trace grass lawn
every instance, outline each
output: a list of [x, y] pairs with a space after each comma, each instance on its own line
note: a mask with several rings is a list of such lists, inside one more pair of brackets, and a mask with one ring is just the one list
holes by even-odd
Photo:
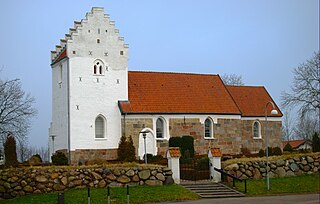
[[[320, 192], [320, 173], [314, 174], [298, 176], [291, 177], [277, 178], [270, 178], [270, 191], [267, 191], [267, 184], [266, 179], [260, 180], [247, 180], [247, 196], [269, 195], [280, 194], [286, 194], [295, 193], [293, 194], [302, 193], [312, 193]], [[236, 189], [244, 193], [244, 182], [236, 182]]]
[[[174, 201], [187, 200], [195, 200], [200, 198], [197, 195], [182, 187], [178, 185], [168, 185], [166, 186], [154, 186], [156, 187], [142, 186], [130, 187], [130, 203], [134, 204], [152, 202]], [[35, 195], [31, 195], [20, 197], [10, 200], [5, 200], [3, 203], [9, 204], [10, 203], [24, 204], [29, 203], [35, 204], [50, 203], [57, 204], [57, 193], [49, 193], [47, 194]], [[87, 203], [87, 189], [74, 189], [65, 191], [65, 204], [72, 204]], [[111, 203], [126, 203], [126, 188], [116, 187], [111, 187], [110, 190]], [[91, 189], [91, 204], [107, 203], [107, 188], [101, 188], [99, 189]]]

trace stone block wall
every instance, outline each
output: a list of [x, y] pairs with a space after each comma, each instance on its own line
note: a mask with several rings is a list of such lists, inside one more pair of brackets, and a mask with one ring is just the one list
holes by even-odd
[[148, 128], [153, 129], [153, 120], [150, 118], [133, 118], [135, 119], [130, 118], [126, 118], [125, 120], [125, 124], [124, 125], [124, 120], [123, 117], [121, 121], [122, 127], [122, 134], [125, 135], [127, 136], [125, 137], [129, 137], [131, 136], [133, 140], [133, 143], [136, 149], [136, 155], [138, 155], [139, 136], [140, 132], [145, 128]]
[[[269, 161], [268, 168], [269, 176], [270, 178], [291, 176], [295, 176], [304, 174], [319, 173], [320, 171], [320, 153], [311, 155], [303, 156], [294, 156], [291, 158], [280, 158], [275, 160]], [[266, 161], [261, 159], [261, 160], [250, 161], [244, 162], [239, 162], [227, 165], [223, 165], [223, 169], [229, 173], [238, 177], [242, 179], [261, 179], [266, 177], [266, 167], [267, 169]]]
[[71, 151], [71, 164], [74, 165], [81, 165], [86, 164], [86, 162], [94, 160], [116, 160], [117, 158], [117, 149], [76, 149], [75, 151]]
[[[253, 139], [253, 124], [255, 120], [242, 120], [242, 146], [240, 147], [247, 148], [253, 152], [253, 153], [257, 153], [260, 149], [265, 149], [266, 144], [265, 143], [265, 121], [259, 121], [261, 125], [261, 132], [262, 138], [260, 139]], [[269, 145], [267, 146], [274, 147], [278, 147], [282, 148], [281, 135], [282, 123], [279, 121], [268, 121], [268, 131]]]
[[[170, 137], [178, 137], [186, 135], [192, 136], [194, 139], [195, 154], [207, 154], [208, 149], [211, 147], [215, 147], [220, 148], [223, 154], [237, 154], [241, 153], [241, 148], [248, 148], [253, 153], [257, 152], [261, 149], [265, 149], [265, 141], [264, 122], [260, 121], [262, 138], [260, 139], [253, 139], [253, 128], [252, 128], [254, 120], [221, 119], [217, 119], [217, 124], [213, 125], [214, 138], [210, 139], [204, 139], [204, 124], [201, 123], [199, 118], [188, 118], [184, 119], [178, 118], [172, 118], [169, 122]], [[282, 147], [281, 138], [281, 122], [268, 121], [269, 129], [268, 133], [269, 137], [269, 146], [276, 147]], [[168, 141], [158, 141], [157, 144], [159, 154], [164, 155], [168, 147]]]
[[7, 199], [30, 194], [35, 194], [46, 193], [65, 190], [75, 188], [84, 188], [88, 187], [95, 188], [104, 188], [107, 186], [144, 185], [148, 185], [152, 186], [170, 184], [174, 182], [172, 178], [172, 171], [166, 167], [156, 167], [144, 168], [137, 166], [135, 167], [115, 167], [111, 168], [103, 167], [53, 167], [31, 168], [14, 168], [0, 170], [0, 200], [2, 198]]

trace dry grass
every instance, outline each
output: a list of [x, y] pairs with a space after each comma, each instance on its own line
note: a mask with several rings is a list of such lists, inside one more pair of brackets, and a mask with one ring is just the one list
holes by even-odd
[[53, 165], [49, 166], [34, 166], [14, 167], [6, 168], [9, 169], [22, 169], [26, 170], [33, 169], [40, 169], [38, 170], [44, 169], [42, 170], [51, 169], [85, 169], [104, 168], [117, 169], [122, 168], [126, 168], [141, 167], [142, 169], [161, 168], [165, 167], [165, 166], [153, 164], [141, 164], [134, 162], [127, 162], [125, 163], [107, 163], [101, 164], [85, 165], [77, 166], [79, 165], [73, 166], [57, 166]]

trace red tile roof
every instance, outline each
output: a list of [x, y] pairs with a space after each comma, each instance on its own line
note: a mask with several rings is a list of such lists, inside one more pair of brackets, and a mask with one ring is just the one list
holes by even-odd
[[57, 57], [52, 61], [52, 65], [53, 64], [61, 60], [66, 57], [67, 57], [67, 50], [65, 47], [61, 53], [60, 53], [58, 57]]
[[129, 71], [128, 74], [129, 98], [129, 102], [119, 101], [119, 107], [123, 113], [202, 113], [211, 114], [241, 114], [237, 106], [228, 92], [222, 81], [218, 75], [199, 74], [155, 72], [145, 72]]
[[171, 147], [168, 149], [168, 153], [170, 154], [170, 157], [181, 157], [181, 155], [179, 147]]
[[220, 152], [220, 148], [210, 148], [211, 154], [213, 157], [221, 157], [222, 155], [221, 150]]
[[302, 145], [307, 141], [303, 140], [294, 140], [290, 141], [284, 141], [283, 144], [283, 148], [288, 142], [290, 144], [293, 149], [297, 148], [301, 145]]
[[[278, 112], [277, 116], [276, 114], [271, 116], [282, 117], [282, 114], [280, 110], [274, 102], [273, 100], [267, 91], [264, 87], [246, 86], [226, 86], [235, 102], [238, 106], [242, 114], [242, 116], [250, 117], [255, 116], [255, 117], [260, 116], [265, 116], [265, 110], [266, 104], [270, 101], [274, 103], [276, 107], [275, 107]], [[270, 113], [272, 109], [272, 105], [268, 105], [268, 117], [272, 115]]]

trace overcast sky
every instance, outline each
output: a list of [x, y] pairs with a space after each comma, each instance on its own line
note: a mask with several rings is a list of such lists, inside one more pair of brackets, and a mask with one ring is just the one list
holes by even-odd
[[74, 20], [80, 21], [92, 7], [105, 7], [105, 13], [110, 14], [111, 20], [115, 20], [117, 26], [129, 47], [129, 70], [141, 70], [222, 74], [237, 74], [242, 76], [246, 85], [264, 85], [279, 106], [281, 101], [280, 95], [282, 91], [289, 91], [293, 76], [292, 70], [311, 57], [315, 51], [319, 50], [319, 0], [178, 0], [131, 0], [89, 1], [79, 0], [75, 1], [67, 0], [1, 0], [0, 7], [0, 59], [1, 79], [21, 78], [24, 90], [35, 97], [38, 116], [33, 121], [29, 136], [30, 146], [47, 146], [49, 124], [51, 120], [51, 80], [50, 53], [73, 25]]

